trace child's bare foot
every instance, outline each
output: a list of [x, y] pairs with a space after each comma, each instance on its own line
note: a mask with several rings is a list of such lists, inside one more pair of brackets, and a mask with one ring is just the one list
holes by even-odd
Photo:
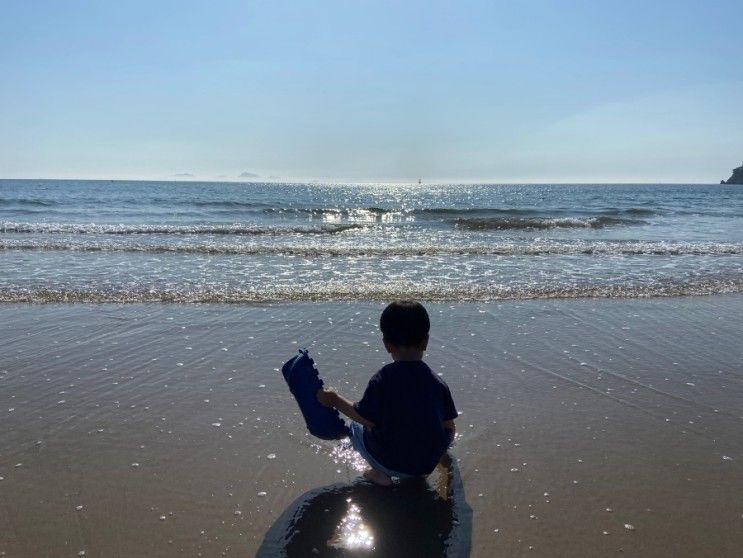
[[383, 486], [392, 486], [392, 479], [387, 475], [373, 468], [370, 468], [363, 473], [364, 478], [378, 485]]

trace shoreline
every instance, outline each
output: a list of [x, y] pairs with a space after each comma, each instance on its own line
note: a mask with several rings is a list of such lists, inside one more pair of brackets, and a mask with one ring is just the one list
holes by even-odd
[[[317, 292], [318, 286], [311, 286], [284, 289], [279, 294], [244, 291], [229, 292], [219, 289], [209, 292], [169, 292], [153, 293], [152, 290], [117, 292], [86, 290], [66, 290], [43, 289], [33, 293], [17, 289], [0, 289], [0, 306], [27, 305], [39, 306], [54, 305], [103, 305], [107, 306], [166, 305], [188, 305], [235, 306], [301, 304], [355, 304], [366, 305], [385, 302], [400, 297], [401, 288], [398, 284], [390, 287], [363, 287], [364, 293], [359, 293], [347, 288], [329, 292]], [[461, 292], [438, 293], [438, 288], [422, 289], [406, 285], [402, 288], [407, 298], [430, 304], [495, 304], [528, 302], [612, 300], [631, 301], [737, 296], [743, 295], [743, 279], [741, 283], [728, 284], [721, 291], [719, 284], [664, 285], [644, 288], [637, 292], [628, 292], [627, 286], [577, 288], [567, 292], [562, 289], [548, 288], [534, 294], [512, 295], [513, 287], [505, 286], [474, 288], [463, 288]]]

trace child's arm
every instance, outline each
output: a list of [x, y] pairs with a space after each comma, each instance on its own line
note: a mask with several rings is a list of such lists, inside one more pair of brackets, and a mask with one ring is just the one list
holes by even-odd
[[334, 408], [352, 420], [361, 424], [367, 428], [373, 428], [375, 424], [366, 419], [358, 413], [351, 402], [333, 390], [331, 389], [320, 389], [317, 393], [317, 398], [320, 403], [325, 406]]

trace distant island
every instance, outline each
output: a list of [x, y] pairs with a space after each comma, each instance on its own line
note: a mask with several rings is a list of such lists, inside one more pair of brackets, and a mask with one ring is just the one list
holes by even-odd
[[733, 170], [733, 175], [726, 181], [722, 179], [721, 184], [730, 184], [743, 185], [743, 164]]

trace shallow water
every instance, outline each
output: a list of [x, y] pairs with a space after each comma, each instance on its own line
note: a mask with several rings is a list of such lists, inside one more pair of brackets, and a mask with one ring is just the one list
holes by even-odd
[[[354, 400], [359, 398], [370, 375], [387, 360], [376, 325], [382, 305], [374, 303], [280, 304], [256, 305], [2, 305], [0, 311], [0, 550], [8, 556], [114, 556], [253, 555], [277, 520], [303, 493], [339, 484], [352, 492], [361, 468], [355, 457], [310, 437], [278, 370], [299, 346], [308, 346], [326, 381]], [[743, 328], [743, 297], [736, 295], [638, 300], [599, 299], [429, 304], [433, 332], [427, 362], [448, 381], [460, 412], [457, 442], [452, 450], [473, 516], [471, 530], [472, 556], [600, 556], [614, 554], [655, 557], [737, 556], [743, 544], [743, 509], [738, 491], [743, 481], [743, 350], [738, 339]], [[376, 541], [389, 540], [389, 523], [369, 520], [364, 499], [356, 502]], [[407, 533], [412, 548], [424, 531]]]

